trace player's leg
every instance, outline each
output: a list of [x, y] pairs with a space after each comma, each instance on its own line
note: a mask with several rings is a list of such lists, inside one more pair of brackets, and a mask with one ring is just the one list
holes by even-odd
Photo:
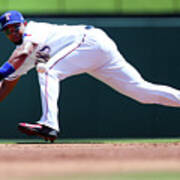
[[111, 61], [102, 67], [92, 72], [90, 72], [91, 75], [107, 84], [119, 92], [138, 101], [142, 103], [151, 104], [159, 104], [169, 106], [180, 107], [180, 91], [173, 88], [167, 86], [154, 84], [146, 81], [142, 78], [138, 71], [127, 62], [125, 61], [123, 57], [119, 54], [116, 60]]
[[51, 70], [50, 72], [44, 73], [40, 73], [38, 74], [39, 78], [40, 89], [41, 95], [42, 105], [42, 109], [43, 113], [41, 118], [36, 124], [24, 123], [19, 123], [18, 125], [18, 129], [22, 132], [28, 135], [35, 135], [39, 136], [43, 138], [47, 141], [50, 140], [52, 143], [57, 138], [59, 130], [58, 119], [58, 112], [57, 103], [59, 92], [59, 80], [55, 74]]
[[59, 80], [56, 75], [53, 71], [50, 71], [46, 73], [38, 73], [40, 87], [42, 106], [42, 111], [43, 113], [41, 118], [38, 122], [38, 123], [49, 127], [58, 131], [59, 131], [58, 118], [58, 108], [57, 104], [59, 93]]

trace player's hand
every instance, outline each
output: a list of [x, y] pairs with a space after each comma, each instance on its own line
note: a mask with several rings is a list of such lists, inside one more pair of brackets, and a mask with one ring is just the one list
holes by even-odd
[[4, 80], [1, 80], [0, 83], [0, 88], [1, 88]]

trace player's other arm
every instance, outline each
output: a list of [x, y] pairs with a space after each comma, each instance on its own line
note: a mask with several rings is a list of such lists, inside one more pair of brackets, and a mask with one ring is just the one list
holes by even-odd
[[5, 80], [1, 81], [0, 84], [0, 101], [2, 101], [13, 89], [17, 83], [19, 81], [20, 77], [16, 79], [11, 81]]

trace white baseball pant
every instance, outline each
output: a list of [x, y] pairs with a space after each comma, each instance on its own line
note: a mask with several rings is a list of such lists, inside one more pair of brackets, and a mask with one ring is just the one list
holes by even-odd
[[89, 30], [85, 30], [83, 39], [79, 42], [76, 42], [63, 50], [59, 52], [53, 57], [50, 60], [46, 65], [46, 73], [38, 73], [40, 86], [42, 103], [43, 115], [38, 123], [43, 124], [59, 131], [58, 114], [58, 109], [57, 104], [59, 93], [59, 81], [70, 76], [82, 73], [87, 73], [105, 83], [117, 91], [142, 103], [151, 104], [158, 104], [175, 107], [180, 107], [180, 91], [170, 87], [162, 85], [153, 84], [144, 80], [134, 67], [133, 67], [127, 62], [125, 60], [119, 52], [114, 42], [101, 30], [94, 28]]

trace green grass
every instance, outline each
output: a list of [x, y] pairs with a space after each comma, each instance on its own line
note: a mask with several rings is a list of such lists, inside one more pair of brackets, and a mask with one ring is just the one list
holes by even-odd
[[109, 143], [171, 143], [180, 142], [180, 138], [173, 138], [171, 139], [66, 139], [58, 140], [58, 142], [63, 143], [98, 143], [102, 144]]
[[23, 3], [26, 1], [22, 0], [0, 0], [0, 11], [4, 11], [14, 9], [21, 11], [24, 13], [39, 13], [43, 14], [52, 13], [61, 13], [59, 14], [66, 13], [118, 13], [118, 12], [126, 14], [129, 13], [145, 13], [143, 14], [150, 13], [167, 13], [180, 12], [180, 1], [178, 0], [97, 0], [44, 0], [28, 0], [28, 3]]
[[53, 12], [57, 12], [61, 11], [63, 7], [59, 5], [62, 5], [57, 3], [59, 2], [56, 0], [37, 0], [28, 0], [28, 2], [27, 3], [23, 3], [26, 1], [22, 0], [9, 1], [7, 0], [5, 1], [0, 1], [0, 9], [3, 11], [16, 9], [14, 10], [20, 10], [18, 11], [29, 13], [29, 12], [34, 13], [38, 12], [41, 13], [47, 13], [47, 9], [49, 13]]
[[[41, 176], [28, 178], [28, 177], [25, 178], [27, 180], [32, 180], [30, 179], [37, 180], [179, 180], [180, 178], [180, 172], [144, 172], [142, 173], [108, 173], [86, 174], [77, 174], [71, 175], [53, 176]], [[25, 180], [23, 178], [19, 177], [18, 180]], [[7, 180], [11, 180], [13, 179], [9, 179]], [[18, 179], [14, 179], [12, 180], [16, 180]]]
[[126, 0], [124, 4], [123, 5], [123, 12], [130, 13], [136, 13], [140, 12], [144, 13], [147, 12], [157, 13], [164, 12], [164, 11], [168, 13], [169, 12], [173, 12], [175, 8], [174, 5], [173, 1], [165, 0], [153, 0], [149, 1], [139, 0]]
[[[60, 144], [79, 144], [77, 143], [84, 144], [90, 144], [88, 143], [95, 144], [99, 143], [102, 144], [111, 143], [115, 144], [124, 143], [176, 143], [180, 142], [180, 138], [158, 138], [148, 139], [150, 138], [142, 139], [60, 139], [60, 138], [56, 140], [55, 143]], [[46, 143], [44, 140], [40, 139], [0, 139], [0, 144], [41, 144]]]

